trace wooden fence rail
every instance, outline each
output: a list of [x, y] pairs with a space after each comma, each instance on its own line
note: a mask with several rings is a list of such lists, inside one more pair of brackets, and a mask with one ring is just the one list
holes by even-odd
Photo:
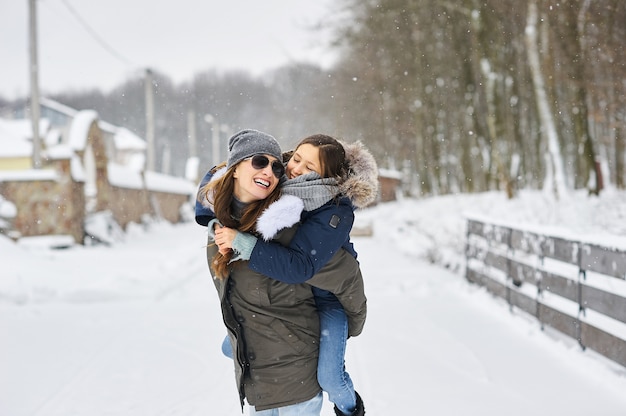
[[583, 349], [589, 348], [626, 367], [626, 251], [613, 248], [490, 223], [468, 218], [466, 248], [466, 277], [469, 281], [483, 286], [492, 293], [507, 300], [511, 308], [518, 308], [536, 317], [542, 325], [547, 325], [577, 340]]

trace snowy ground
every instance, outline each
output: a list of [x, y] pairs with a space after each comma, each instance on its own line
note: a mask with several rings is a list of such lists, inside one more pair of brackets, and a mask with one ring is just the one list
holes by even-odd
[[[461, 195], [383, 204], [358, 213], [357, 226], [372, 224], [374, 236], [354, 238], [366, 281], [369, 312], [364, 334], [349, 341], [347, 365], [370, 415], [402, 414], [507, 416], [578, 415], [620, 416], [626, 414], [626, 370], [548, 330], [542, 331], [530, 317], [509, 311], [508, 306], [463, 279], [464, 212], [521, 226], [538, 227], [564, 235], [626, 247], [626, 193], [608, 192], [597, 198], [578, 193], [560, 205], [541, 193], [523, 192], [518, 199], [508, 202], [502, 194]], [[74, 247], [63, 250], [47, 250], [32, 244], [16, 245], [0, 236], [0, 416], [199, 415], [240, 415], [231, 362], [220, 354], [220, 344], [224, 334], [215, 291], [208, 275], [203, 246], [205, 230], [193, 223], [174, 225], [159, 223], [146, 227], [132, 226], [122, 240], [109, 247]], [[331, 405], [325, 402], [323, 415], [332, 415]]]

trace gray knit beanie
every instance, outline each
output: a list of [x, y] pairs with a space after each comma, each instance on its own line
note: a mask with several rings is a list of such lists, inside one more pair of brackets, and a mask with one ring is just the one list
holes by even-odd
[[280, 146], [274, 137], [268, 134], [252, 129], [246, 129], [236, 133], [229, 139], [228, 146], [229, 153], [227, 163], [227, 169], [241, 162], [242, 160], [257, 154], [265, 154], [273, 156], [282, 163], [282, 152]]

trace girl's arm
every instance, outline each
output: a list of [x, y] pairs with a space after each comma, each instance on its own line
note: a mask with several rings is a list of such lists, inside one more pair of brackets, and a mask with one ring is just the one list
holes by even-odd
[[302, 283], [314, 276], [341, 248], [348, 239], [354, 220], [354, 214], [351, 205], [343, 203], [330, 203], [311, 213], [306, 213], [294, 236], [287, 247], [275, 242], [269, 242], [259, 239], [256, 243], [249, 258], [249, 267], [253, 270], [271, 277], [277, 280], [288, 283]]
[[304, 212], [302, 221], [287, 247], [277, 242], [268, 241], [224, 227], [216, 231], [216, 242], [222, 242], [224, 247], [232, 248], [236, 253], [236, 259], [249, 260], [249, 267], [253, 270], [280, 281], [287, 283], [303, 283], [317, 273], [349, 239], [349, 235], [354, 221], [352, 206], [346, 203], [332, 204], [324, 206], [312, 212]]

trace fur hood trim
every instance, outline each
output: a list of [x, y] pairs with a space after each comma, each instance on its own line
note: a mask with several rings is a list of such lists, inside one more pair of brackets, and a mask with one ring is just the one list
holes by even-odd
[[363, 208], [375, 201], [377, 197], [379, 184], [378, 179], [378, 168], [375, 159], [360, 141], [350, 143], [342, 142], [346, 155], [346, 160], [349, 170], [346, 178], [340, 181], [339, 186], [342, 193], [348, 197], [356, 208]]
[[261, 215], [258, 219], [256, 224], [257, 232], [259, 232], [264, 240], [269, 241], [282, 229], [290, 227], [300, 221], [301, 214], [304, 209], [304, 203], [300, 198], [290, 195], [282, 195], [279, 199], [271, 204]]

